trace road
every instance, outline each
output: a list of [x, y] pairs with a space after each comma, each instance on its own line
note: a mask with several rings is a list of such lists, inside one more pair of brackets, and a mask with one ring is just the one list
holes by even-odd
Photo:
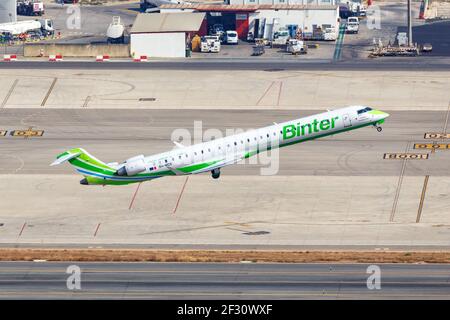
[[[373, 272], [367, 273], [368, 264], [261, 264], [235, 263], [231, 264], [213, 263], [209, 264], [201, 263], [190, 264], [184, 263], [58, 263], [36, 262], [1, 262], [0, 267], [0, 299], [252, 299], [414, 299], [450, 299], [450, 266], [445, 264], [441, 265], [427, 265], [385, 264], [379, 265], [381, 273], [381, 289], [368, 290], [367, 279]], [[66, 282], [69, 275], [65, 272], [70, 265], [76, 265], [80, 267], [81, 290], [68, 290]]]
[[174, 59], [170, 60], [158, 60], [147, 62], [138, 63], [129, 61], [120, 61], [103, 63], [95, 62], [93, 58], [89, 61], [84, 60], [78, 61], [74, 60], [61, 62], [35, 61], [0, 62], [0, 70], [22, 69], [29, 70], [77, 69], [82, 70], [88, 69], [97, 70], [206, 70], [256, 70], [279, 71], [285, 70], [289, 71], [298, 70], [312, 71], [317, 70], [342, 71], [444, 71], [450, 70], [450, 64], [448, 59], [435, 59], [431, 60], [424, 57], [423, 58], [395, 60], [382, 58], [375, 60], [357, 60], [344, 62], [334, 63], [329, 60], [285, 61], [278, 59], [269, 59], [263, 58], [258, 60], [248, 58], [218, 59], [202, 59], [180, 60]]

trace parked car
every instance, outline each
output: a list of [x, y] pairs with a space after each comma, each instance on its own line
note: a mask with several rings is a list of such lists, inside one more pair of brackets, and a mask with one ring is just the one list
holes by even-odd
[[432, 44], [430, 43], [426, 43], [421, 46], [421, 51], [424, 52], [431, 52], [432, 50]]
[[238, 44], [238, 35], [236, 31], [232, 30], [227, 30], [225, 34], [225, 42], [228, 44]]

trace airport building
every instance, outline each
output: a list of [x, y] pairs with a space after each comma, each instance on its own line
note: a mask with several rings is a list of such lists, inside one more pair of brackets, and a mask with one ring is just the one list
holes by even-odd
[[319, 27], [323, 29], [330, 27], [338, 29], [339, 23], [339, 9], [337, 5], [315, 4], [282, 4], [220, 5], [187, 4], [165, 4], [160, 7], [161, 12], [201, 12], [205, 13], [205, 18], [200, 28], [199, 33], [200, 36], [206, 35], [215, 24], [222, 24], [225, 30], [236, 30], [240, 39], [246, 39], [249, 32], [253, 34], [255, 38], [271, 38], [272, 34], [280, 28], [288, 28], [293, 37], [299, 28], [305, 32], [310, 32]]
[[335, 5], [341, 0], [227, 0], [227, 3], [231, 5]]
[[194, 34], [198, 33], [204, 19], [205, 13], [195, 13], [189, 12], [187, 13], [179, 13], [175, 14], [169, 13], [149, 13], [139, 14], [136, 19], [130, 32], [130, 52], [132, 57], [148, 56], [149, 57], [167, 57], [174, 58], [186, 56], [186, 46]]

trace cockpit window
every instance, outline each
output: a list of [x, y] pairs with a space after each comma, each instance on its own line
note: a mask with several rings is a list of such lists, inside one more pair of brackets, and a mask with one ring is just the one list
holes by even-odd
[[358, 110], [357, 113], [359, 115], [361, 114], [372, 110], [372, 108], [368, 107], [366, 107], [366, 108]]

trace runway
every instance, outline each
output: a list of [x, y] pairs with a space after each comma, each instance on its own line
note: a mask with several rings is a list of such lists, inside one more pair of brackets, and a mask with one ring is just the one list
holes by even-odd
[[[43, 245], [65, 247], [109, 246], [130, 248], [142, 246], [169, 248], [363, 248], [379, 249], [393, 248], [437, 250], [448, 248], [450, 195], [449, 189], [448, 149], [414, 149], [414, 144], [435, 143], [423, 136], [428, 132], [448, 132], [449, 77], [447, 72], [426, 72], [406, 71], [391, 73], [380, 71], [281, 71], [274, 67], [265, 71], [208, 72], [188, 70], [136, 70], [131, 78], [128, 71], [67, 70], [62, 63], [60, 70], [15, 70], [12, 77], [8, 69], [0, 70], [0, 94], [3, 98], [0, 109], [0, 185], [0, 194], [5, 201], [0, 202], [0, 243], [10, 246]], [[224, 135], [228, 129], [250, 129], [322, 112], [327, 109], [357, 104], [366, 105], [391, 113], [380, 134], [370, 127], [280, 149], [279, 157], [253, 159], [223, 169], [220, 180], [214, 180], [207, 174], [159, 179], [143, 184], [134, 198], [138, 186], [110, 187], [80, 186], [81, 177], [68, 165], [49, 167], [57, 154], [74, 147], [82, 147], [105, 162], [122, 161], [138, 154], [148, 155], [170, 150], [181, 135], [185, 144], [209, 139], [211, 134]], [[424, 160], [384, 159], [386, 153], [415, 153], [427, 156]], [[43, 137], [11, 137], [11, 131], [30, 129], [44, 131]], [[446, 143], [445, 138], [434, 142]]]
[[[313, 110], [291, 111], [263, 110], [256, 112], [248, 110], [130, 110], [119, 109], [113, 111], [95, 110], [54, 110], [2, 109], [0, 113], [0, 129], [25, 129], [31, 125], [34, 129], [44, 130], [44, 136], [27, 139], [8, 136], [1, 137], [0, 152], [0, 174], [66, 174], [74, 172], [70, 166], [48, 167], [57, 154], [75, 147], [83, 147], [104, 162], [121, 162], [129, 157], [143, 153], [149, 155], [170, 150], [175, 147], [171, 140], [179, 140], [186, 137], [191, 139], [181, 143], [188, 145], [210, 139], [209, 135], [228, 134], [235, 130], [247, 130], [302, 117], [317, 113]], [[431, 150], [413, 150], [414, 143], [427, 143], [423, 138], [426, 132], [442, 132], [448, 112], [440, 111], [416, 111], [404, 112], [385, 110], [392, 114], [383, 126], [384, 130], [380, 133], [370, 127], [285, 148], [279, 150], [280, 159], [278, 175], [350, 176], [375, 176], [398, 175], [402, 167], [402, 161], [384, 160], [384, 153], [419, 152], [426, 152]], [[436, 153], [426, 161], [416, 161], [407, 165], [406, 176], [450, 176], [447, 164], [449, 154], [443, 150]], [[260, 173], [261, 162], [253, 164], [246, 164], [227, 167], [223, 169], [225, 175], [256, 175]]]
[[[0, 267], [0, 299], [247, 299], [251, 300], [264, 299], [423, 299], [450, 299], [450, 265], [428, 265], [380, 264], [380, 290], [374, 287], [375, 282], [369, 280], [372, 289], [368, 289], [367, 280], [373, 271], [363, 264], [257, 264], [239, 263], [227, 264], [213, 263], [209, 264], [201, 263], [188, 264], [184, 263], [58, 263], [36, 262], [1, 262]], [[67, 280], [71, 273], [65, 273], [71, 264], [80, 267], [80, 290], [68, 290]]]
[[[120, 187], [80, 186], [81, 177], [68, 165], [49, 167], [57, 154], [74, 147], [83, 147], [104, 162], [120, 161], [142, 153], [147, 155], [172, 149], [174, 128], [193, 135], [194, 120], [203, 120], [200, 134], [214, 128], [223, 133], [230, 128], [249, 129], [317, 113], [313, 110], [207, 110], [118, 109], [114, 110], [28, 109], [0, 109], [0, 128], [11, 130], [32, 128], [44, 130], [44, 136], [27, 138], [6, 135], [0, 138], [0, 193], [5, 200], [0, 203], [0, 242], [8, 246], [35, 244], [54, 246], [112, 246], [138, 247], [143, 245], [170, 248], [204, 247], [289, 248], [331, 247], [340, 248], [427, 248], [438, 250], [448, 247], [450, 195], [448, 191], [448, 150], [414, 149], [414, 145], [427, 143], [423, 136], [427, 132], [443, 132], [447, 111], [386, 111], [391, 114], [380, 133], [372, 128], [365, 128], [314, 141], [280, 149], [280, 160], [263, 158], [253, 163], [248, 161], [223, 169], [221, 178], [216, 182], [207, 174], [185, 177], [168, 177], [143, 184], [135, 201], [130, 202], [136, 189], [135, 185]], [[386, 160], [384, 153], [428, 153], [427, 160]], [[429, 178], [422, 209], [418, 210], [425, 176]]]

